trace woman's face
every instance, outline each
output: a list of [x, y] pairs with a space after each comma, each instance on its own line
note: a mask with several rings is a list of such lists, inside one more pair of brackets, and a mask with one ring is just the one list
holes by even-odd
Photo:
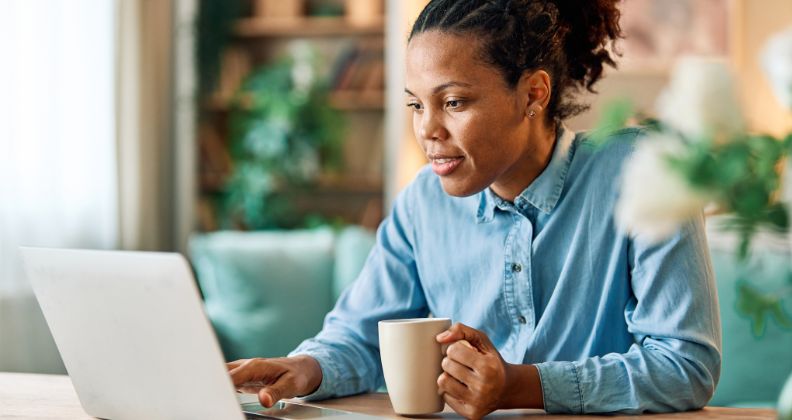
[[521, 93], [524, 89], [510, 89], [499, 71], [478, 58], [478, 43], [472, 36], [454, 35], [432, 30], [413, 36], [407, 48], [406, 92], [408, 106], [413, 107], [413, 128], [417, 140], [427, 156], [445, 191], [452, 196], [466, 196], [474, 194], [491, 185], [500, 196], [498, 188], [519, 182], [526, 170], [525, 164], [530, 162], [535, 154], [529, 140], [532, 121], [526, 115], [530, 95]]

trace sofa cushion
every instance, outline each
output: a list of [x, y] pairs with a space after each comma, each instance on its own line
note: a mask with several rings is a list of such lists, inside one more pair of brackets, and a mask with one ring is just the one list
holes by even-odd
[[[792, 261], [789, 250], [789, 245], [784, 239], [760, 234], [752, 243], [752, 255], [746, 268], [739, 265], [735, 256], [736, 239], [732, 236], [717, 232], [710, 232], [709, 239], [719, 296], [723, 333], [723, 357], [721, 377], [714, 396], [709, 404], [720, 406], [772, 406], [778, 398], [781, 389], [792, 371], [792, 331], [780, 328], [774, 321], [768, 322], [764, 333], [758, 337], [753, 334], [751, 320], [737, 312], [737, 284], [741, 277], [749, 275], [751, 283], [767, 290], [778, 290], [786, 281]], [[787, 311], [792, 314], [792, 303], [787, 299]]]
[[227, 360], [252, 357], [272, 357], [285, 355], [306, 338], [314, 335], [321, 329], [323, 317], [332, 306], [332, 289], [334, 233], [329, 229], [295, 231], [223, 232], [197, 235], [191, 238], [190, 245], [191, 257], [204, 298], [207, 313], [216, 331]]

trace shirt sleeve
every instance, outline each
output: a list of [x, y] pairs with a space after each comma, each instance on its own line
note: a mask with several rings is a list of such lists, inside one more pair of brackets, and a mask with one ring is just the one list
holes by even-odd
[[721, 357], [721, 328], [715, 282], [704, 231], [703, 216], [682, 227], [674, 237], [659, 244], [649, 245], [637, 238], [631, 239], [628, 258], [631, 277], [630, 282], [634, 296], [627, 305], [624, 314], [628, 329], [635, 336], [635, 343], [623, 355], [614, 353], [573, 362], [545, 362], [537, 365], [541, 377], [546, 411], [553, 413], [584, 413], [615, 412], [630, 413], [684, 411], [703, 407], [711, 398], [720, 375]]
[[419, 279], [414, 256], [414, 232], [411, 219], [408, 187], [396, 200], [391, 215], [384, 220], [377, 231], [376, 243], [356, 281], [342, 294], [333, 310], [326, 316], [322, 331], [316, 336], [301, 343], [289, 356], [307, 355], [315, 358], [321, 366], [323, 378], [319, 388], [303, 399], [314, 400], [350, 395], [375, 390], [384, 384], [379, 352], [378, 320], [423, 317], [428, 315], [426, 300]]

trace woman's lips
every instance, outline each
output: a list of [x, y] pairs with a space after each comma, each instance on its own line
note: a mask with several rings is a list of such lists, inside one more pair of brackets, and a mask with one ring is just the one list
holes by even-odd
[[445, 176], [450, 174], [460, 165], [464, 158], [462, 157], [445, 157], [439, 158], [432, 158], [431, 160], [432, 168], [435, 173], [440, 176]]

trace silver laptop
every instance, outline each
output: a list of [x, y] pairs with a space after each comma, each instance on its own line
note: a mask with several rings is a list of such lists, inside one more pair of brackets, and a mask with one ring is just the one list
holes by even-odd
[[229, 377], [217, 339], [207, 318], [190, 268], [183, 256], [173, 253], [159, 253], [28, 248], [20, 248], [26, 272], [84, 410], [91, 416], [113, 419], [169, 419], [319, 418], [324, 417], [356, 419], [374, 418], [369, 416], [290, 403], [279, 403], [270, 410], [258, 405], [255, 395], [244, 396], [237, 393]]

